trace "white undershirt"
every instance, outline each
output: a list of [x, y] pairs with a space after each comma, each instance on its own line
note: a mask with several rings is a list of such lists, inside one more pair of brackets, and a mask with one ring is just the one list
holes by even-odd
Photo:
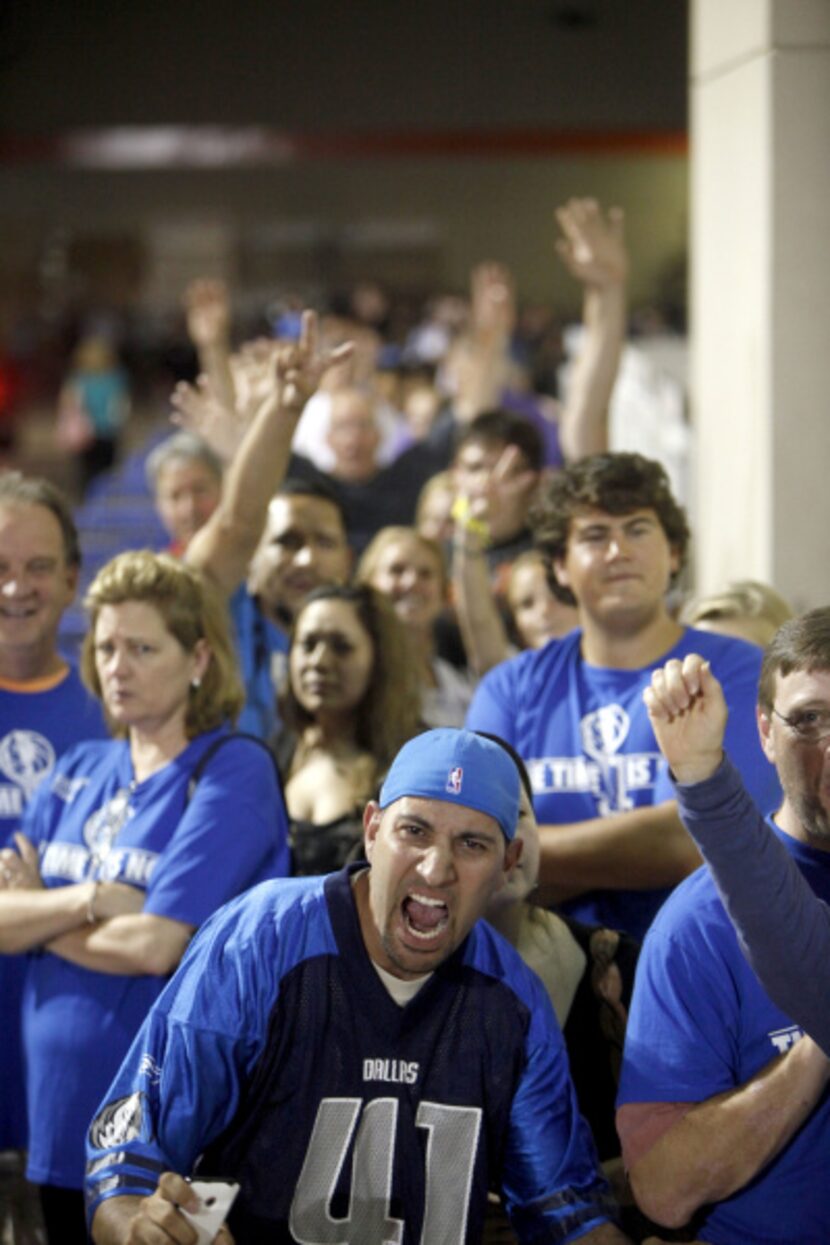
[[381, 981], [395, 1002], [402, 1007], [411, 1001], [432, 975], [431, 972], [410, 980], [401, 979], [382, 968], [372, 960], [373, 965]]

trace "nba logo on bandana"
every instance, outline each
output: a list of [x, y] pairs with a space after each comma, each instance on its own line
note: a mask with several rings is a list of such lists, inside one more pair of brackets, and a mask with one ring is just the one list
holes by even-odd
[[462, 787], [463, 770], [462, 767], [455, 767], [449, 772], [446, 786], [446, 790], [450, 793], [457, 795], [461, 793]]

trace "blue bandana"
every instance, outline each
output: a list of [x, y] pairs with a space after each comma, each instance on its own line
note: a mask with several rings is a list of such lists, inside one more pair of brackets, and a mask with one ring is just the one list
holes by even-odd
[[436, 800], [477, 810], [494, 818], [509, 841], [514, 838], [519, 808], [519, 775], [515, 763], [502, 747], [470, 731], [444, 728], [427, 731], [415, 737], [403, 746], [392, 763], [380, 793], [379, 804], [381, 809], [406, 796]]

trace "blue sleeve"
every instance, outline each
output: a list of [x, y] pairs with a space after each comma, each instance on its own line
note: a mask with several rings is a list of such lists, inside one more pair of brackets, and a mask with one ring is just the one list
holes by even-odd
[[228, 741], [210, 758], [171, 840], [162, 853], [151, 876], [144, 911], [199, 926], [220, 905], [261, 880], [289, 874], [289, 858], [286, 816], [274, 765], [261, 746], [244, 739]]
[[679, 931], [664, 928], [672, 907], [664, 908], [657, 925], [647, 934], [639, 958], [624, 1047], [618, 1102], [700, 1102], [734, 1087], [740, 1011], [731, 971], [696, 926], [686, 920]]
[[745, 671], [737, 671], [734, 678], [730, 677], [728, 669], [719, 675], [715, 664], [713, 668], [721, 681], [729, 711], [724, 741], [724, 747], [742, 777], [751, 797], [765, 814], [776, 810], [780, 805], [782, 794], [775, 767], [766, 757], [761, 746], [756, 716], [761, 657], [760, 651]]
[[465, 724], [467, 729], [484, 731], [497, 735], [506, 741], [515, 745], [516, 728], [515, 715], [517, 704], [515, 659], [509, 659], [494, 668], [479, 682], [466, 715]]
[[[99, 1202], [110, 1196], [152, 1193], [161, 1172], [169, 1169], [188, 1176], [199, 1154], [232, 1120], [239, 1104], [241, 1090], [266, 1040], [268, 1019], [277, 993], [277, 951], [267, 925], [258, 924], [241, 905], [244, 900], [215, 914], [192, 943], [180, 967], [148, 1015], [89, 1129], [87, 1141], [87, 1207], [90, 1223]], [[245, 952], [252, 940], [265, 943], [261, 962]]]
[[727, 760], [707, 782], [676, 788], [681, 818], [706, 859], [749, 961], [772, 1000], [830, 1054], [830, 910], [814, 893], [789, 854], [766, 825], [731, 764]]
[[578, 1111], [562, 1037], [549, 1001], [539, 982], [527, 1042], [527, 1060], [511, 1111], [508, 1143], [502, 1185], [506, 1208], [520, 1242], [573, 1242], [600, 1225], [616, 1219], [615, 1207], [599, 1165], [590, 1132]]

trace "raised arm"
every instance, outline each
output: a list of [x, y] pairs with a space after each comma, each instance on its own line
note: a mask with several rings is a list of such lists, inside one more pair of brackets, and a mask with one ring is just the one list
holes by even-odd
[[459, 494], [453, 506], [453, 538], [452, 575], [456, 609], [468, 663], [479, 677], [510, 655], [510, 644], [504, 622], [493, 595], [486, 552], [489, 541], [489, 518], [501, 508], [516, 510], [516, 497], [527, 497], [537, 483], [539, 474], [523, 467], [519, 448], [511, 445], [504, 448], [488, 479], [486, 490], [472, 499]]
[[510, 651], [507, 633], [492, 592], [486, 553], [488, 530], [486, 519], [474, 515], [469, 498], [459, 496], [453, 506], [453, 541], [451, 570], [455, 607], [468, 664], [479, 677], [507, 657]]
[[655, 673], [645, 699], [655, 734], [675, 776], [681, 816], [710, 868], [746, 954], [768, 994], [781, 1009], [815, 1038], [825, 1052], [830, 1053], [830, 910], [814, 893], [781, 843], [773, 836], [729, 762], [722, 763], [722, 737], [726, 714], [720, 684], [700, 657], [688, 657], [679, 670], [675, 662]]
[[194, 536], [187, 549], [186, 560], [212, 576], [227, 595], [231, 595], [243, 579], [262, 532], [269, 502], [284, 476], [291, 450], [291, 442], [303, 408], [327, 369], [349, 357], [352, 348], [348, 343], [328, 352], [319, 352], [317, 341], [317, 318], [314, 312], [306, 311], [303, 316], [301, 335], [298, 343], [281, 345], [276, 353], [269, 392], [246, 432], [238, 451], [226, 473], [220, 505], [208, 521]]
[[191, 283], [185, 291], [184, 300], [188, 332], [197, 352], [200, 366], [219, 402], [222, 406], [232, 410], [235, 404], [234, 380], [230, 364], [230, 308], [227, 290], [222, 281], [202, 278]]
[[628, 271], [628, 257], [624, 239], [624, 221], [621, 209], [611, 208], [606, 215], [593, 199], [573, 199], [555, 212], [563, 235], [556, 244], [558, 252], [568, 270], [583, 287], [583, 336], [579, 354], [573, 366], [563, 407], [559, 416], [559, 440], [566, 460], [571, 461], [608, 448], [608, 409], [618, 369], [626, 328], [626, 287]]
[[457, 348], [457, 391], [453, 405], [454, 414], [458, 421], [466, 424], [483, 412], [498, 407], [509, 375], [509, 347], [516, 320], [516, 302], [513, 278], [508, 267], [490, 260], [477, 265], [471, 272], [470, 307], [470, 321], [468, 333]]

